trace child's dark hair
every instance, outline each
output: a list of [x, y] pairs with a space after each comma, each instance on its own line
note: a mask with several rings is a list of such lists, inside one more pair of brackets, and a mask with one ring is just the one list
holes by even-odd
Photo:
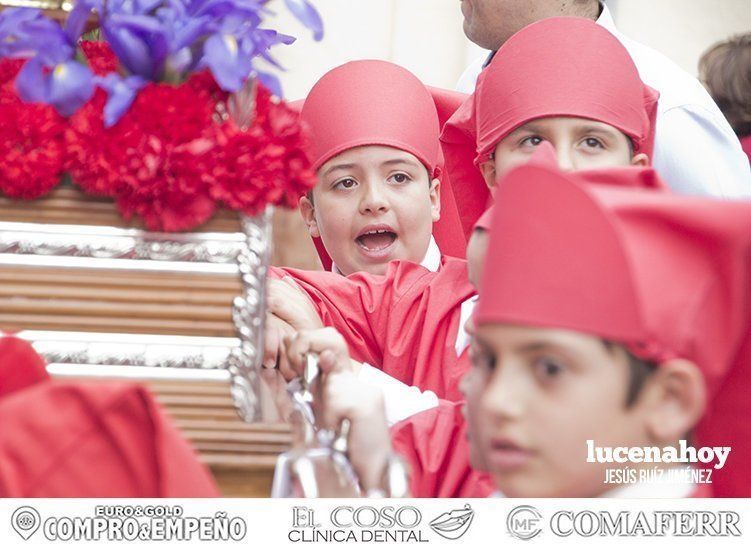
[[704, 53], [699, 62], [699, 70], [702, 80], [713, 98], [728, 120], [733, 129], [739, 137], [751, 136], [751, 32], [734, 37], [727, 41], [717, 44]]
[[648, 379], [654, 373], [657, 368], [657, 364], [637, 357], [628, 350], [616, 343], [608, 340], [602, 340], [607, 350], [613, 353], [619, 348], [623, 350], [628, 358], [629, 372], [629, 381], [626, 400], [626, 407], [629, 408], [635, 403]]

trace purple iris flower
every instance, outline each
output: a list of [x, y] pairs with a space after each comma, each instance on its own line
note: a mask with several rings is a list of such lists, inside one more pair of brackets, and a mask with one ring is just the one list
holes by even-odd
[[147, 81], [140, 76], [136, 75], [123, 78], [117, 74], [111, 73], [106, 76], [97, 78], [97, 85], [105, 90], [108, 95], [108, 99], [104, 109], [104, 125], [109, 128], [115, 124], [130, 107], [138, 92], [142, 88], [146, 85]]
[[307, 0], [284, 0], [286, 5], [289, 10], [299, 21], [313, 32], [313, 36], [316, 41], [320, 41], [323, 37], [323, 23], [319, 13]]
[[[15, 82], [23, 100], [50, 103], [63, 115], [70, 115], [90, 98], [97, 84], [109, 93], [104, 115], [107, 126], [113, 125], [130, 106], [134, 98], [147, 81], [164, 81], [180, 83], [188, 73], [207, 66], [221, 88], [233, 92], [239, 90], [249, 77], [256, 77], [278, 95], [282, 94], [279, 79], [273, 74], [257, 69], [255, 62], [259, 58], [274, 67], [283, 69], [268, 52], [276, 44], [291, 44], [294, 38], [260, 26], [268, 13], [266, 0], [76, 0], [64, 28], [43, 16], [39, 10], [9, 9], [0, 14], [0, 56], [29, 57]], [[99, 13], [104, 36], [128, 77], [111, 74], [104, 78], [95, 78], [87, 66], [76, 61], [77, 43], [93, 9]], [[320, 40], [324, 32], [320, 16], [308, 0], [284, 0], [288, 10], [312, 32], [316, 40]]]
[[0, 57], [27, 58], [32, 57], [37, 51], [40, 45], [35, 41], [39, 35], [50, 31], [53, 36], [57, 36], [56, 31], [57, 23], [46, 18], [40, 10], [31, 8], [9, 8], [0, 12]]
[[[270, 47], [280, 43], [289, 44], [295, 41], [293, 37], [284, 35], [272, 30], [260, 29], [247, 19], [243, 13], [230, 13], [221, 20], [221, 24], [216, 27], [214, 33], [205, 41], [202, 64], [209, 68], [218, 84], [225, 90], [234, 92], [240, 89], [250, 74], [259, 72], [253, 69], [253, 58], [260, 56], [275, 66], [281, 68], [268, 53]], [[278, 81], [272, 86], [279, 91]]]
[[15, 85], [21, 99], [27, 102], [38, 102], [50, 104], [63, 116], [71, 115], [90, 98], [94, 90], [93, 75], [89, 69], [75, 60], [76, 47], [75, 42], [58, 24], [48, 19], [36, 17], [32, 14], [12, 16], [19, 22], [15, 41], [11, 40], [19, 49], [28, 49], [33, 43], [35, 55], [26, 62], [18, 74]]
[[155, 17], [139, 14], [133, 15], [116, 13], [107, 15], [102, 22], [102, 29], [106, 39], [116, 56], [129, 73], [156, 81], [161, 79], [165, 62], [170, 52], [167, 33], [164, 26]]

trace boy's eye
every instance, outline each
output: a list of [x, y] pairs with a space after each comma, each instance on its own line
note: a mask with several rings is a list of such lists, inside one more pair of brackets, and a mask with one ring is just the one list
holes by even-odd
[[401, 184], [411, 180], [411, 179], [407, 174], [401, 173], [396, 173], [389, 178], [394, 182], [398, 184]]
[[592, 137], [583, 140], [583, 143], [586, 147], [594, 149], [604, 149], [604, 145], [599, 139]]
[[354, 187], [357, 183], [353, 178], [345, 178], [335, 183], [334, 188], [350, 189]]
[[541, 380], [549, 380], [557, 378], [564, 372], [565, 368], [564, 364], [551, 356], [540, 356], [535, 358], [533, 364], [535, 373]]
[[539, 145], [543, 142], [542, 138], [538, 136], [528, 136], [521, 140], [520, 146], [525, 147], [535, 147]]
[[469, 356], [473, 366], [480, 370], [491, 371], [495, 369], [496, 364], [496, 360], [495, 356], [484, 351], [470, 346]]

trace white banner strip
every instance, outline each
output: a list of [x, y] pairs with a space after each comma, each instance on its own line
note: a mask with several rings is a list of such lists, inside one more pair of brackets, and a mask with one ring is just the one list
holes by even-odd
[[751, 499], [616, 500], [612, 499], [573, 500], [561, 499], [539, 500], [488, 499], [378, 500], [324, 499], [316, 500], [228, 499], [206, 500], [124, 500], [96, 499], [74, 500], [40, 499], [27, 500], [3, 499], [0, 503], [0, 541], [4, 544], [39, 544], [51, 542], [224, 543], [277, 544], [300, 543], [437, 543], [566, 542], [661, 542], [750, 542], [751, 535]]

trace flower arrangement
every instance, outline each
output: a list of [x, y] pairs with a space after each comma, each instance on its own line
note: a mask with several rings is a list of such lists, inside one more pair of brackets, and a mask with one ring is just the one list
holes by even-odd
[[[261, 27], [269, 0], [77, 0], [64, 25], [46, 18], [40, 11], [27, 8], [9, 9], [0, 13], [0, 120], [6, 151], [0, 159], [0, 190], [10, 197], [37, 198], [52, 189], [65, 171], [86, 193], [113, 198], [124, 217], [140, 216], [149, 229], [168, 231], [190, 230], [208, 220], [219, 205], [253, 215], [269, 204], [292, 206], [316, 181], [304, 152], [304, 135], [296, 114], [278, 98], [282, 92], [276, 76], [259, 68], [259, 60], [278, 68], [268, 49], [277, 44], [291, 44], [294, 38]], [[306, 0], [285, 0], [285, 5], [319, 40], [322, 35], [321, 18]], [[80, 37], [91, 14], [98, 14], [103, 42], [80, 41]]]

